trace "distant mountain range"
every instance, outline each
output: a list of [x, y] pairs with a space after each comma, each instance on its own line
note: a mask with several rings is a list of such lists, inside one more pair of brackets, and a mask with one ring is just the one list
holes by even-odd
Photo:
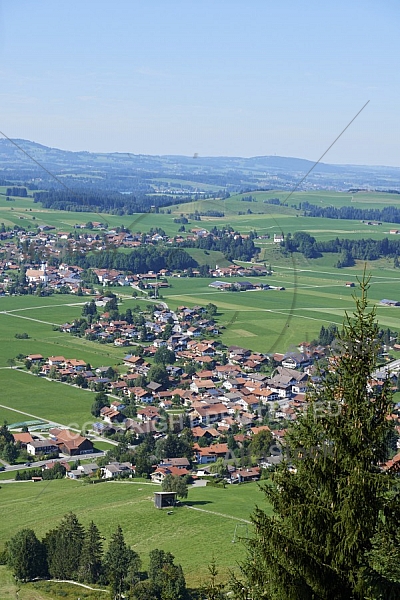
[[[233, 157], [169, 156], [138, 155], [127, 153], [108, 153], [72, 152], [49, 147], [30, 141], [19, 139], [12, 140], [0, 139], [0, 178], [7, 183], [35, 181], [42, 188], [62, 188], [57, 178], [70, 187], [81, 188], [85, 187], [124, 192], [138, 191], [171, 193], [218, 192], [222, 190], [230, 192], [247, 191], [258, 189], [292, 189], [310, 170], [315, 163], [304, 159], [274, 156], [263, 156], [248, 158]], [[352, 188], [400, 191], [400, 168], [379, 166], [334, 165], [319, 163], [299, 186], [298, 190], [328, 189], [345, 191]]]

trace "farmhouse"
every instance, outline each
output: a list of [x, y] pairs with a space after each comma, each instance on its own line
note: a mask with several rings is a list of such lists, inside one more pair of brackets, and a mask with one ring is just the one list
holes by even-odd
[[219, 458], [225, 458], [226, 456], [230, 456], [230, 451], [229, 451], [227, 443], [214, 444], [208, 447], [200, 447], [196, 442], [193, 446], [194, 451], [196, 460], [198, 464], [206, 464], [214, 462]]
[[93, 453], [93, 443], [88, 439], [75, 432], [65, 429], [54, 428], [49, 430], [49, 433], [54, 442], [58, 447], [61, 452], [69, 456], [74, 456], [82, 454]]
[[55, 443], [48, 440], [33, 440], [26, 445], [28, 454], [35, 456], [46, 454], [58, 454], [59, 449]]
[[218, 403], [213, 405], [200, 403], [193, 404], [193, 416], [198, 418], [202, 424], [206, 424], [213, 423], [222, 419], [228, 416], [228, 410], [226, 406], [222, 403]]
[[14, 433], [13, 435], [14, 441], [15, 443], [20, 442], [20, 443], [22, 447], [26, 447], [29, 442], [30, 444], [33, 440], [33, 438], [29, 432], [24, 432], [20, 433]]
[[255, 481], [259, 480], [260, 476], [260, 468], [258, 467], [252, 467], [254, 468], [243, 469], [235, 471], [232, 477], [234, 479], [238, 479], [239, 483], [246, 482]]
[[274, 234], [274, 243], [280, 243], [284, 241], [284, 234], [282, 233], [280, 234]]
[[101, 469], [102, 473], [102, 477], [105, 479], [109, 479], [117, 477], [123, 475], [132, 475], [132, 468], [130, 463], [124, 463], [114, 462], [107, 465]]
[[156, 469], [151, 475], [152, 482], [157, 483], [162, 483], [167, 475], [171, 475], [174, 477], [183, 477], [189, 475], [189, 471], [185, 468], [170, 466], [168, 467], [159, 465]]
[[44, 360], [43, 356], [40, 354], [31, 354], [26, 356], [26, 359], [33, 363], [36, 363], [41, 361]]

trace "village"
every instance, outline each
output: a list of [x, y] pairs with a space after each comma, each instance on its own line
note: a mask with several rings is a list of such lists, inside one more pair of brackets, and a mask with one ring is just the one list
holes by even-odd
[[[326, 369], [335, 369], [335, 355], [329, 347], [302, 342], [295, 351], [269, 356], [238, 346], [224, 347], [218, 339], [218, 329], [212, 316], [214, 306], [188, 308], [183, 305], [175, 312], [157, 303], [145, 321], [145, 344], [136, 346], [134, 352], [124, 355], [120, 372], [110, 366], [91, 366], [81, 359], [33, 354], [25, 356], [25, 366], [33, 375], [98, 392], [92, 414], [98, 418], [84, 433], [56, 427], [38, 435], [29, 431], [13, 433], [14, 442], [25, 448], [33, 465], [39, 461], [43, 470], [54, 469], [54, 459], [61, 461], [68, 478], [97, 477], [103, 479], [145, 476], [162, 485], [166, 478], [183, 478], [190, 483], [204, 477], [222, 477], [225, 483], [256, 481], [283, 460], [286, 428], [307, 408], [306, 392], [320, 385]], [[137, 331], [124, 319], [113, 320], [107, 310], [92, 320], [89, 330], [84, 328], [85, 335], [106, 333], [117, 346], [124, 346], [124, 340], [137, 336]], [[131, 454], [131, 460], [102, 460], [72, 467], [67, 459], [91, 456], [99, 439], [122, 441], [125, 448], [125, 459]], [[396, 390], [400, 365], [400, 360], [395, 360], [375, 372], [369, 387], [381, 386], [388, 376]], [[177, 443], [176, 456], [164, 455], [155, 462], [154, 444], [175, 437], [177, 441], [182, 434], [190, 439], [187, 448]], [[142, 469], [135, 465], [135, 450], [149, 438], [147, 468]], [[115, 297], [99, 297], [98, 304], [106, 308]], [[400, 463], [399, 453], [386, 465], [391, 468]], [[392, 418], [399, 423], [400, 406], [394, 408]], [[400, 447], [400, 423], [396, 424], [397, 448]], [[62, 327], [63, 332], [70, 333], [74, 326], [73, 322]], [[85, 308], [95, 305], [93, 299]]]
[[[122, 227], [113, 229], [100, 222], [89, 222], [85, 225], [75, 225], [74, 232], [63, 232], [50, 225], [39, 225], [36, 231], [29, 231], [22, 227], [0, 230], [0, 241], [3, 258], [0, 262], [0, 293], [39, 293], [46, 295], [53, 293], [68, 293], [86, 295], [93, 293], [93, 284], [127, 286], [137, 289], [154, 290], [168, 285], [164, 277], [175, 276], [241, 277], [251, 275], [264, 276], [270, 273], [264, 265], [239, 266], [233, 263], [225, 267], [205, 268], [203, 264], [199, 269], [193, 266], [180, 269], [161, 268], [132, 274], [125, 269], [109, 268], [93, 268], [89, 279], [85, 277], [84, 268], [73, 263], [73, 257], [85, 256], [89, 253], [112, 252], [122, 249], [130, 250], [155, 248], [160, 244], [168, 248], [191, 247], [197, 244], [201, 239], [216, 240], [221, 236], [233, 242], [247, 240], [250, 236], [227, 230], [220, 230], [217, 235], [203, 228], [194, 227], [183, 235], [168, 236], [161, 230], [133, 233]], [[68, 264], [64, 261], [69, 256]]]

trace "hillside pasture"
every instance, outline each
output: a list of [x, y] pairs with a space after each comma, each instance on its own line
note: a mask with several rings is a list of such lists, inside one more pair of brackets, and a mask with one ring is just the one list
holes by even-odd
[[[80, 521], [86, 526], [92, 519], [98, 526], [101, 533], [108, 541], [118, 525], [121, 525], [127, 543], [142, 556], [146, 568], [149, 551], [158, 547], [171, 552], [182, 565], [188, 585], [200, 585], [208, 575], [207, 566], [214, 556], [221, 576], [227, 579], [231, 570], [236, 570], [238, 562], [244, 558], [244, 548], [238, 539], [251, 535], [251, 527], [247, 522], [256, 503], [270, 511], [257, 484], [232, 485], [225, 488], [201, 487], [190, 488], [188, 499], [170, 515], [166, 510], [155, 510], [153, 503], [154, 491], [160, 490], [160, 486], [138, 481], [105, 482], [96, 485], [67, 480], [55, 480], [36, 483], [6, 484], [0, 488], [1, 503], [7, 517], [0, 532], [0, 549], [19, 528], [32, 527], [40, 538], [50, 529], [56, 526], [65, 513], [70, 511], [76, 513]], [[236, 530], [236, 543], [232, 543]]]

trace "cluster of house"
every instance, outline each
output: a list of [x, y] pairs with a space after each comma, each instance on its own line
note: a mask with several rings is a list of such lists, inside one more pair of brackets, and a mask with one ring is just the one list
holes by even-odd
[[[298, 352], [273, 355], [277, 366], [273, 377], [262, 372], [262, 368], [270, 359], [264, 355], [238, 346], [229, 346], [224, 352], [226, 359], [222, 363], [220, 350], [216, 350], [214, 341], [207, 342], [191, 339], [184, 350], [175, 350], [176, 356], [184, 360], [205, 361], [200, 370], [189, 376], [178, 366], [172, 365], [169, 385], [163, 387], [155, 382], [150, 382], [144, 387], [134, 385], [135, 379], [148, 371], [149, 365], [143, 357], [127, 355], [124, 362], [129, 368], [128, 373], [116, 381], [110, 381], [105, 375], [106, 366], [87, 374], [85, 361], [50, 356], [44, 363], [40, 354], [27, 357], [33, 362], [41, 361], [45, 373], [54, 366], [61, 374], [71, 373], [94, 377], [93, 381], [105, 383], [107, 391], [119, 395], [100, 410], [100, 421], [93, 424], [93, 430], [96, 434], [129, 432], [138, 436], [147, 433], [160, 437], [168, 432], [169, 409], [176, 403], [185, 408], [185, 413], [181, 415], [182, 425], [191, 426], [194, 442], [194, 458], [199, 470], [220, 458], [229, 457], [228, 445], [220, 440], [231, 433], [238, 445], [267, 426], [261, 426], [262, 415], [267, 408], [277, 421], [281, 420], [283, 428], [272, 430], [273, 439], [278, 443], [284, 440], [286, 423], [294, 420], [306, 406], [306, 388], [310, 385], [319, 385], [321, 374], [316, 371], [315, 361], [324, 356], [324, 347], [311, 348], [307, 343], [301, 344]], [[76, 433], [58, 429], [52, 429], [48, 440], [35, 439], [31, 434], [17, 434], [26, 445], [28, 452], [34, 456], [61, 452], [69, 457], [93, 451], [92, 442]], [[183, 458], [174, 458], [155, 466], [152, 481], [161, 482], [168, 475], [189, 475], [188, 465]], [[400, 368], [400, 359], [389, 364], [387, 369], [375, 372], [370, 386], [380, 385], [389, 375], [395, 386]], [[107, 478], [135, 474], [133, 465], [114, 463], [103, 468], [102, 477]], [[239, 482], [257, 478], [255, 469], [236, 469], [231, 476]], [[125, 396], [135, 400], [138, 415], [134, 418], [125, 418]], [[394, 469], [400, 465], [400, 457], [395, 457], [386, 468]], [[400, 436], [399, 416], [394, 412], [397, 432]], [[85, 473], [72, 472], [68, 477], [78, 477]], [[334, 359], [330, 358], [329, 362], [334, 369]]]
[[[122, 462], [114, 461], [100, 468], [96, 462], [74, 465], [66, 460], [57, 461], [65, 468], [67, 478], [76, 480], [85, 477], [99, 477], [106, 480], [121, 478], [131, 478], [135, 476], [136, 472], [135, 465], [130, 462]], [[157, 464], [153, 465], [153, 470], [150, 476], [152, 483], [161, 484], [167, 476], [179, 477], [194, 480], [211, 474], [210, 470], [201, 465], [195, 470], [191, 468], [189, 460], [185, 457], [164, 458]], [[228, 464], [226, 480], [230, 483], [242, 483], [259, 480], [261, 472], [261, 467], [241, 468]], [[217, 444], [214, 451], [216, 456], [223, 458], [229, 457], [230, 455], [226, 444]], [[52, 469], [56, 463], [52, 460], [43, 464], [42, 470]], [[235, 436], [239, 438], [242, 436]]]
[[246, 291], [253, 290], [284, 290], [285, 288], [281, 286], [271, 286], [266, 284], [260, 283], [256, 283], [251, 281], [245, 280], [236, 281], [232, 283], [225, 281], [218, 280], [210, 283], [209, 287], [220, 290]]
[[[275, 375], [270, 377], [260, 372], [262, 366], [267, 364], [269, 359], [264, 355], [236, 346], [227, 347], [227, 364], [221, 364], [221, 351], [216, 351], [213, 341], [206, 343], [193, 340], [187, 350], [176, 352], [178, 358], [200, 361], [207, 359], [202, 369], [190, 376], [184, 373], [181, 367], [174, 367], [174, 376], [168, 389], [163, 389], [159, 383], [151, 382], [144, 388], [126, 385], [122, 381], [112, 384], [123, 395], [134, 399], [139, 407], [136, 419], [125, 418], [123, 412], [125, 407], [123, 398], [114, 400], [101, 410], [102, 421], [93, 425], [95, 433], [130, 431], [138, 434], [146, 432], [160, 432], [165, 424], [164, 412], [159, 409], [168, 410], [177, 402], [184, 407], [192, 429], [202, 438], [201, 432], [216, 439], [229, 433], [236, 428], [247, 430], [257, 425], [266, 406], [277, 419], [289, 421], [295, 419], [298, 411], [304, 405], [306, 388], [309, 382], [318, 382], [318, 377], [314, 373], [311, 357], [304, 353], [291, 353], [287, 355], [274, 355], [280, 362]], [[147, 366], [143, 357], [125, 357], [125, 363], [131, 367], [130, 372], [126, 377], [136, 378]], [[296, 370], [300, 365], [305, 371]], [[207, 451], [202, 447], [201, 452]]]
[[[15, 231], [0, 232], [0, 239], [4, 253], [7, 257], [0, 262], [0, 291], [5, 292], [13, 282], [13, 278], [9, 275], [9, 271], [19, 271], [22, 264], [26, 269], [27, 286], [33, 287], [40, 284], [56, 290], [66, 286], [72, 294], [81, 290], [84, 294], [91, 292], [82, 285], [80, 277], [82, 268], [62, 264], [58, 267], [48, 265], [49, 258], [60, 260], [67, 248], [70, 253], [86, 254], [93, 251], [102, 251], [112, 248], [135, 248], [143, 245], [163, 243], [178, 245], [188, 241], [195, 241], [212, 233], [202, 228], [194, 228], [183, 236], [170, 237], [157, 232], [145, 233], [133, 233], [128, 230], [108, 229], [101, 222], [93, 222], [85, 225], [75, 225], [75, 232], [57, 231], [54, 226], [40, 225], [36, 231], [19, 231], [17, 236]], [[174, 274], [164, 269], [156, 272], [128, 275], [123, 271], [112, 269], [93, 269], [100, 283], [107, 285], [135, 286], [139, 284], [145, 288], [168, 285], [162, 278]], [[211, 273], [213, 277], [230, 276], [266, 275], [268, 271], [263, 267], [254, 265], [251, 269], [232, 265], [226, 269], [217, 266]], [[42, 264], [34, 262], [33, 257], [39, 255], [44, 257]], [[233, 234], [227, 231], [226, 236], [236, 235], [245, 238], [240, 234]], [[192, 275], [199, 275], [198, 271], [192, 270]], [[85, 229], [85, 232], [79, 233], [79, 229]]]
[[[141, 325], [129, 323], [125, 320], [113, 319], [108, 312], [102, 313], [84, 332], [88, 339], [111, 343], [119, 347], [130, 346], [132, 341], [152, 342], [152, 346], [146, 352], [151, 355], [160, 347], [165, 346], [172, 350], [186, 349], [187, 345], [192, 339], [211, 335], [220, 335], [220, 330], [213, 319], [205, 316], [206, 309], [200, 306], [196, 306], [190, 309], [186, 307], [180, 307], [176, 313], [166, 309], [155, 310], [151, 315], [146, 315], [146, 319]], [[64, 323], [60, 329], [64, 332], [73, 333], [78, 330], [78, 322]], [[95, 305], [104, 305], [109, 298], [100, 296]], [[171, 325], [171, 334], [167, 340], [163, 339], [166, 327]]]

